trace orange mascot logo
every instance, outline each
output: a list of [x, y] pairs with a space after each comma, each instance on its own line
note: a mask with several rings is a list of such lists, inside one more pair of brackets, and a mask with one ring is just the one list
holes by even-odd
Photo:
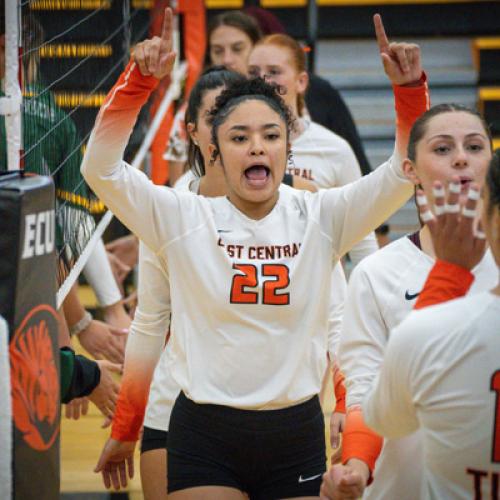
[[22, 433], [24, 441], [33, 449], [39, 451], [49, 450], [59, 434], [59, 396], [60, 386], [56, 362], [54, 358], [53, 345], [49, 332], [49, 328], [57, 328], [56, 314], [53, 308], [46, 304], [42, 304], [31, 310], [16, 331], [10, 343], [11, 375], [13, 416], [16, 428]]

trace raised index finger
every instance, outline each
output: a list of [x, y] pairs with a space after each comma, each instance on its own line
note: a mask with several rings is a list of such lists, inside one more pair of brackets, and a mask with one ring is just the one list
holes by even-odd
[[167, 7], [165, 10], [163, 23], [162, 28], [161, 37], [162, 41], [167, 43], [171, 43], [172, 29], [172, 24], [173, 14], [171, 8]]
[[380, 14], [375, 14], [373, 18], [377, 42], [381, 53], [385, 53], [389, 51], [389, 43]]

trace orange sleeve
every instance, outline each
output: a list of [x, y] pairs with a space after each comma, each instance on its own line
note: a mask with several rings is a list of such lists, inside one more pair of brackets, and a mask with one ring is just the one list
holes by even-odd
[[455, 264], [438, 259], [428, 276], [423, 289], [413, 309], [419, 309], [463, 296], [467, 293], [474, 280], [474, 275], [468, 270]]
[[366, 463], [370, 470], [370, 477], [369, 484], [372, 480], [372, 477], [376, 461], [381, 451], [383, 443], [383, 438], [377, 434], [365, 424], [363, 417], [361, 408], [357, 406], [348, 409], [346, 417], [342, 448], [342, 463], [344, 464], [349, 460], [353, 458], [359, 459]]
[[393, 85], [393, 90], [395, 102], [396, 122], [396, 144], [398, 151], [403, 152], [406, 157], [407, 147], [410, 131], [416, 119], [430, 108], [430, 97], [426, 74], [423, 72], [419, 81], [416, 85], [410, 86], [403, 86]]
[[[118, 80], [109, 92], [99, 112], [94, 129], [92, 133], [94, 142], [103, 144], [110, 148], [116, 148], [116, 144], [125, 143], [128, 139], [140, 110], [148, 99], [153, 89], [157, 86], [159, 81], [154, 76], [143, 76], [134, 62], [130, 61]], [[111, 435], [115, 439], [122, 441], [133, 441], [138, 439], [145, 411], [150, 385], [158, 354], [157, 350], [152, 354], [144, 353], [144, 349], [140, 345], [136, 347], [131, 333], [127, 342], [124, 367], [124, 373], [114, 417]]]
[[341, 371], [337, 363], [335, 363], [333, 369], [333, 383], [335, 399], [336, 399], [335, 412], [346, 413], [346, 400], [345, 377]]

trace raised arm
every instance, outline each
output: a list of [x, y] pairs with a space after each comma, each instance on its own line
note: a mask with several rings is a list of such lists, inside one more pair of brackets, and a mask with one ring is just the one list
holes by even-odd
[[351, 184], [339, 189], [326, 191], [323, 195], [322, 225], [332, 237], [335, 252], [341, 256], [351, 249], [354, 245], [383, 222], [405, 203], [413, 193], [413, 186], [406, 178], [402, 171], [401, 164], [406, 155], [409, 133], [416, 119], [428, 109], [430, 103], [426, 79], [422, 70], [419, 47], [413, 44], [399, 43], [389, 43], [382, 24], [380, 16], [376, 14], [374, 21], [379, 49], [385, 71], [393, 86], [396, 112], [396, 143], [395, 154], [385, 163], [370, 174]]
[[172, 45], [172, 14], [170, 9], [166, 9], [162, 35], [141, 43], [136, 47], [131, 61], [107, 96], [100, 110], [86, 150], [81, 170], [88, 183], [100, 198], [117, 217], [153, 249], [157, 250], [165, 241], [169, 233], [169, 224], [166, 215], [176, 208], [176, 197], [166, 188], [153, 185], [144, 174], [130, 167], [122, 160], [123, 154], [139, 112], [160, 80], [171, 72], [175, 56], [171, 49]]

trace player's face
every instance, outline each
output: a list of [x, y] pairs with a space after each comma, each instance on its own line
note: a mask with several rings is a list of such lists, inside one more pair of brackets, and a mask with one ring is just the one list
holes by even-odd
[[280, 85], [287, 92], [283, 96], [286, 103], [292, 110], [295, 116], [297, 116], [297, 95], [304, 93], [307, 87], [308, 76], [306, 72], [298, 72], [292, 60], [292, 53], [288, 48], [271, 45], [257, 45], [251, 52], [248, 63], [248, 71], [250, 76], [255, 77], [259, 76], [270, 82]]
[[472, 114], [465, 112], [446, 112], [433, 117], [427, 125], [425, 134], [416, 146], [416, 159], [414, 167], [417, 180], [422, 186], [428, 198], [433, 200], [432, 189], [433, 182], [437, 180], [442, 181], [445, 185], [455, 176], [459, 176], [462, 186], [462, 196], [465, 196], [471, 182], [475, 182], [482, 186], [492, 153], [488, 137], [480, 119]]
[[283, 178], [287, 157], [287, 141], [286, 126], [282, 118], [263, 101], [250, 99], [242, 102], [229, 114], [225, 122], [221, 124], [218, 130], [218, 136], [220, 156], [228, 188], [228, 197], [235, 206], [251, 217], [258, 218], [265, 216], [272, 208], [276, 202], [278, 195], [278, 188]]
[[190, 134], [192, 139], [199, 146], [203, 158], [208, 159], [209, 157], [209, 146], [211, 142], [211, 127], [208, 125], [207, 120], [210, 109], [214, 106], [216, 97], [222, 92], [223, 87], [218, 88], [205, 91], [202, 98], [200, 108], [198, 112], [198, 119], [196, 124], [190, 123], [187, 124], [187, 129]]
[[228, 26], [220, 26], [212, 32], [209, 42], [210, 58], [213, 65], [223, 65], [227, 68], [242, 74], [246, 75], [248, 58], [253, 45], [252, 41], [248, 35], [242, 31], [234, 27]]

